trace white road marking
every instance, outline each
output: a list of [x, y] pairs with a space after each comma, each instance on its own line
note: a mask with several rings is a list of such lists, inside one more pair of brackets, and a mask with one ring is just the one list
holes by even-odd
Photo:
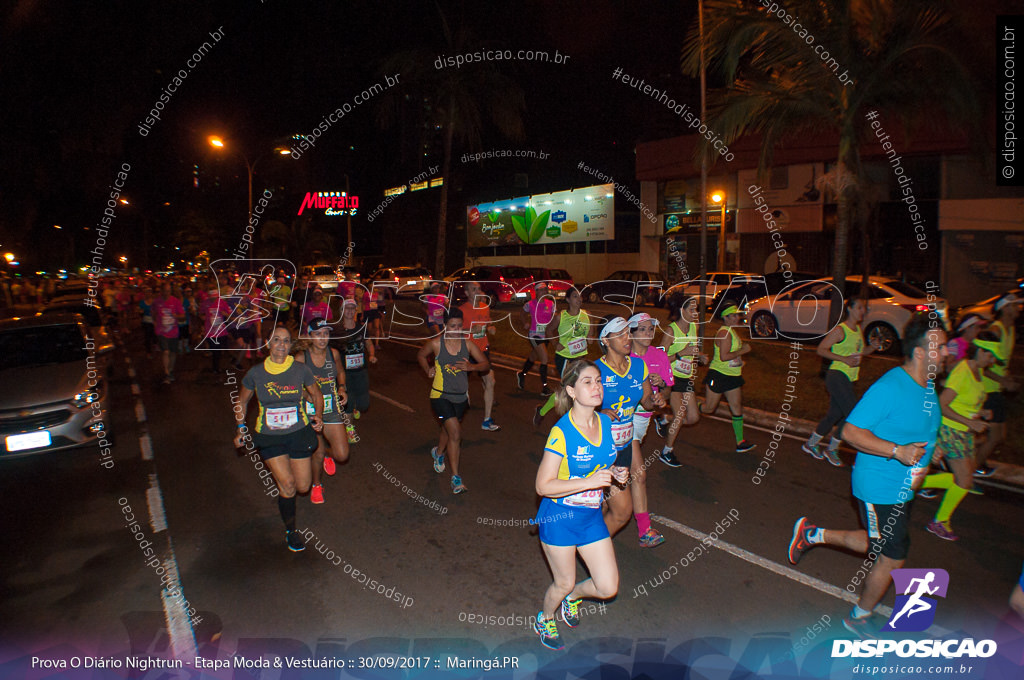
[[[179, 659], [186, 660], [195, 658], [196, 654], [195, 636], [184, 603], [187, 601], [184, 596], [173, 548], [168, 538], [168, 557], [164, 562], [165, 572], [169, 577], [166, 587], [161, 590], [161, 598], [163, 602], [166, 624], [174, 656]], [[173, 591], [176, 595], [172, 596]]]
[[416, 411], [407, 405], [397, 401], [377, 392], [371, 390], [369, 394], [375, 397], [391, 404], [410, 413], [415, 413]]
[[141, 393], [140, 389], [137, 383], [133, 382], [131, 385], [131, 391], [132, 395], [137, 396], [139, 396]]
[[129, 364], [128, 373], [129, 377], [134, 378], [136, 377], [136, 373], [134, 369]]
[[146, 491], [148, 510], [149, 508], [150, 524], [155, 534], [167, 529], [167, 525], [162, 496], [156, 474], [149, 474], [150, 485]]
[[[796, 570], [750, 552], [733, 544], [720, 540], [708, 540], [708, 544], [743, 560], [823, 593], [852, 604], [858, 603], [858, 595]], [[709, 535], [665, 517], [651, 513], [651, 519], [692, 538], [702, 543]], [[949, 636], [952, 632], [934, 625], [926, 631], [934, 637]], [[888, 619], [892, 614], [892, 608], [885, 605], [878, 605], [874, 611]]]
[[142, 459], [148, 461], [153, 460], [153, 455], [152, 442], [149, 434], [144, 432], [139, 438], [140, 447], [142, 455]]
[[135, 410], [137, 422], [142, 423], [146, 422], [146, 413], [143, 405], [141, 400], [136, 402], [135, 406]]

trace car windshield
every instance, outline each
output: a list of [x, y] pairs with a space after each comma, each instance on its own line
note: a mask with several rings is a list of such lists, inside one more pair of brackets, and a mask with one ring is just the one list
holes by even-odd
[[335, 270], [332, 266], [328, 265], [318, 266], [312, 268], [313, 270], [312, 276], [335, 276]]
[[45, 364], [61, 364], [85, 360], [88, 354], [81, 331], [77, 325], [69, 324], [15, 329], [0, 333], [0, 369], [6, 369]]
[[549, 277], [553, 279], [566, 280], [571, 279], [567, 271], [560, 269], [550, 269], [549, 272]]
[[513, 278], [530, 278], [532, 275], [526, 268], [510, 266], [505, 268], [504, 275]]
[[927, 296], [925, 292], [910, 284], [899, 281], [885, 281], [884, 285], [907, 297], [914, 299], [926, 299]]

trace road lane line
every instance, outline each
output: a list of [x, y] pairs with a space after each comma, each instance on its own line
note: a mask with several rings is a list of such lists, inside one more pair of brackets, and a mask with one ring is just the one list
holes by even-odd
[[[717, 548], [743, 560], [823, 593], [852, 604], [857, 604], [859, 597], [849, 591], [798, 571], [792, 568], [757, 555], [735, 545], [719, 539], [705, 541], [709, 535], [660, 515], [650, 513], [651, 519], [707, 545]], [[934, 625], [926, 631], [936, 637], [948, 636], [952, 632]], [[873, 610], [888, 619], [892, 614], [892, 608], [885, 605], [879, 605]]]
[[370, 390], [369, 394], [375, 397], [391, 404], [410, 413], [415, 413], [416, 411], [407, 405], [392, 399], [375, 391]]
[[142, 454], [142, 459], [148, 461], [153, 460], [153, 456], [152, 441], [147, 431], [139, 437], [140, 447]]
[[[187, 601], [184, 595], [170, 533], [166, 532], [167, 545], [162, 566], [167, 579], [160, 593], [170, 645], [175, 658], [185, 661], [196, 658], [197, 649], [192, 621], [184, 605]], [[168, 529], [162, 493], [155, 470], [152, 441], [147, 429], [143, 425], [139, 440], [142, 459], [151, 462], [153, 472], [149, 474], [149, 486], [146, 491], [146, 495], [151, 527], [155, 535]], [[146, 415], [139, 386], [135, 380], [136, 374], [129, 355], [124, 356], [132, 379], [131, 387], [137, 420], [141, 424], [146, 423]]]
[[147, 489], [146, 494], [150, 518], [150, 524], [154, 533], [159, 533], [167, 529], [167, 524], [162, 495], [157, 478], [156, 474], [149, 474], [150, 485]]

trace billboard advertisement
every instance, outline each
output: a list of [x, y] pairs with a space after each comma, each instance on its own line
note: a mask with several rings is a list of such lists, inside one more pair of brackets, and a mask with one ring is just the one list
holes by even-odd
[[614, 187], [611, 183], [564, 191], [509, 199], [467, 206], [468, 247], [486, 247], [507, 245], [542, 244], [614, 239]]

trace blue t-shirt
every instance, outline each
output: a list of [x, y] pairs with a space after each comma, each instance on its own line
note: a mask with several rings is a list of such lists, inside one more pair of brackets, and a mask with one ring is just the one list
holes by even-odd
[[602, 408], [614, 411], [620, 419], [613, 424], [613, 437], [616, 442], [616, 449], [621, 450], [632, 445], [632, 415], [640, 405], [643, 394], [643, 384], [648, 376], [648, 368], [643, 359], [636, 357], [628, 357], [630, 363], [625, 374], [619, 375], [608, 365], [603, 356], [596, 363], [601, 375], [603, 393]]
[[858, 452], [852, 474], [852, 489], [855, 497], [868, 503], [894, 505], [914, 497], [910, 487], [914, 476], [924, 474], [931, 459], [942, 416], [934, 386], [921, 387], [902, 367], [890, 370], [871, 386], [852, 411], [846, 422], [871, 432], [876, 436], [899, 445], [926, 442], [926, 453], [913, 469], [895, 459]]
[[[587, 439], [578, 429], [572, 418], [571, 411], [561, 417], [550, 432], [545, 449], [561, 458], [557, 478], [563, 480], [585, 478], [600, 469], [610, 467], [617, 455], [612, 441], [611, 420], [607, 415], [600, 413], [595, 414], [600, 420], [600, 439], [596, 442]], [[566, 497], [550, 499], [556, 503], [571, 507], [582, 507], [599, 508], [603, 499], [603, 490], [596, 489], [580, 492]]]

